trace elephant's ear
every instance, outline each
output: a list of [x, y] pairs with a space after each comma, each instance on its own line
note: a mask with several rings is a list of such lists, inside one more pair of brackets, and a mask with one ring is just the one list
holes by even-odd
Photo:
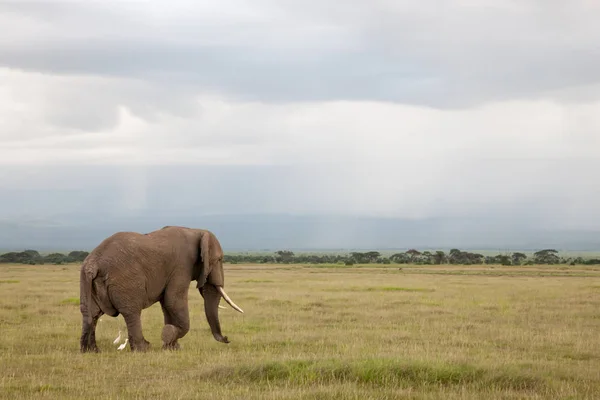
[[223, 270], [221, 261], [219, 258], [221, 253], [220, 249], [220, 245], [216, 237], [209, 230], [203, 233], [200, 242], [201, 254], [203, 265], [203, 283], [208, 282], [217, 286], [223, 286], [224, 284]]
[[202, 265], [201, 282], [198, 282], [199, 286], [202, 287], [207, 280], [207, 278], [211, 271], [210, 264], [210, 257], [211, 253], [210, 248], [210, 236], [209, 232], [204, 232], [201, 234], [200, 245], [200, 253], [202, 261]]

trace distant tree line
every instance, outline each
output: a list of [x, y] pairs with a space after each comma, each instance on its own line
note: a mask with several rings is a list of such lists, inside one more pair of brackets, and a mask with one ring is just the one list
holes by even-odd
[[67, 254], [59, 253], [53, 253], [43, 256], [37, 250], [26, 250], [22, 252], [11, 252], [0, 255], [0, 263], [17, 263], [33, 265], [44, 264], [53, 264], [58, 265], [68, 263], [81, 262], [86, 258], [89, 253], [85, 251], [73, 251]]
[[[600, 259], [595, 258], [587, 259], [580, 257], [561, 257], [556, 249], [545, 249], [536, 252], [530, 257], [523, 253], [519, 252], [500, 254], [493, 256], [485, 256], [481, 254], [453, 249], [447, 253], [443, 251], [419, 251], [415, 249], [411, 249], [405, 252], [396, 253], [386, 257], [376, 251], [360, 252], [352, 252], [348, 254], [297, 254], [288, 250], [279, 250], [272, 254], [224, 254], [224, 262], [235, 264], [241, 263], [281, 264], [342, 264], [350, 266], [357, 264], [401, 264], [434, 265], [448, 264], [459, 265], [521, 265], [551, 264], [588, 265], [600, 265]], [[37, 250], [26, 250], [22, 252], [11, 252], [0, 255], [0, 263], [17, 263], [34, 265], [41, 264], [61, 264], [81, 262], [86, 258], [89, 253], [85, 251], [73, 251], [67, 254], [57, 252], [42, 256]]]
[[224, 261], [230, 263], [273, 263], [296, 264], [302, 263], [323, 264], [343, 264], [348, 265], [373, 263], [380, 264], [402, 264], [435, 265], [447, 264], [462, 265], [479, 265], [483, 264], [498, 265], [524, 265], [545, 264], [596, 265], [600, 264], [600, 259], [585, 259], [581, 257], [561, 257], [556, 249], [546, 249], [535, 252], [531, 258], [520, 252], [509, 253], [492, 256], [485, 256], [481, 254], [453, 249], [446, 253], [442, 251], [419, 251], [415, 249], [411, 249], [405, 252], [396, 253], [388, 257], [382, 256], [378, 251], [358, 252], [352, 252], [346, 255], [336, 254], [296, 254], [288, 250], [280, 250], [271, 255], [247, 254], [228, 254], [224, 255]]

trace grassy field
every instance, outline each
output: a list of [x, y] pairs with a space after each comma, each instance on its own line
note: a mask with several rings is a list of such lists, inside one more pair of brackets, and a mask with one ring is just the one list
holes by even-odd
[[151, 352], [140, 354], [117, 350], [112, 342], [124, 325], [122, 318], [103, 317], [96, 332], [101, 354], [80, 354], [78, 344], [80, 332], [78, 265], [56, 266], [0, 265], [0, 397], [10, 399], [40, 398], [83, 399], [155, 398], [168, 399], [575, 399], [600, 399], [600, 267], [511, 267], [439, 267], [381, 266], [329, 267], [226, 265], [227, 293], [246, 311], [243, 315], [228, 308], [220, 311], [223, 331], [232, 342], [226, 346], [213, 340], [203, 313], [201, 297], [190, 284], [191, 329], [178, 352], [162, 352], [160, 337], [163, 322], [159, 303], [144, 311], [142, 318], [145, 336], [153, 345]]

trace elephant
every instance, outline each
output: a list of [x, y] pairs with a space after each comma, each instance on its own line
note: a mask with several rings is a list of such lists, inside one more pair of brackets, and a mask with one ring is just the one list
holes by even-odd
[[234, 310], [244, 313], [229, 297], [224, 289], [223, 252], [219, 241], [211, 231], [178, 226], [167, 226], [145, 234], [134, 232], [118, 232], [103, 240], [84, 260], [80, 269], [80, 311], [82, 315], [82, 331], [79, 350], [83, 353], [100, 351], [96, 343], [95, 332], [98, 319], [104, 314], [114, 317], [122, 314], [125, 319], [131, 351], [147, 351], [151, 345], [143, 336], [141, 322], [141, 311], [160, 301], [164, 319], [162, 334], [163, 349], [176, 350], [180, 348], [178, 340], [184, 337], [189, 330], [188, 294], [190, 281], [198, 281], [196, 286], [204, 300], [205, 314], [213, 336], [218, 342], [229, 343], [228, 337], [222, 335], [218, 314], [219, 303], [222, 296]]

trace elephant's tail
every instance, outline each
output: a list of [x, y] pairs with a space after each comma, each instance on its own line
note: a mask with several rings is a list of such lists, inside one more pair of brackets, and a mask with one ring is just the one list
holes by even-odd
[[92, 298], [92, 289], [93, 279], [97, 276], [98, 270], [94, 263], [89, 263], [84, 261], [81, 269], [80, 280], [81, 280], [80, 285], [81, 294], [80, 297], [80, 302], [85, 302], [85, 307], [82, 307], [82, 312], [84, 309], [86, 322], [91, 325], [93, 321], [93, 317], [91, 312]]

